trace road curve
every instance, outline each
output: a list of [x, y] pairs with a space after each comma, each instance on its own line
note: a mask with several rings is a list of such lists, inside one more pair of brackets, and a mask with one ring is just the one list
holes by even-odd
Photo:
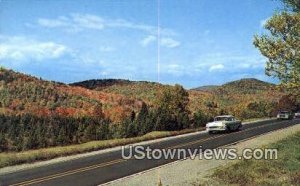
[[[15, 172], [6, 174], [0, 176], [0, 186], [13, 185], [13, 186], [26, 185], [61, 185], [65, 186], [88, 185], [99, 185], [120, 178], [143, 171], [162, 165], [169, 163], [176, 160], [165, 159], [155, 160], [142, 160], [130, 159], [128, 160], [122, 159], [121, 151], [115, 151], [113, 152], [105, 153], [79, 159], [57, 163], [50, 165]], [[198, 149], [201, 145], [203, 149], [212, 149], [239, 141], [245, 139], [272, 131], [298, 124], [299, 120], [280, 121], [274, 120], [268, 120], [245, 125], [241, 131], [231, 133], [210, 135], [206, 133], [200, 133], [196, 135], [187, 136], [176, 138], [147, 145], [153, 148], [163, 149], [172, 148], [183, 148]]]

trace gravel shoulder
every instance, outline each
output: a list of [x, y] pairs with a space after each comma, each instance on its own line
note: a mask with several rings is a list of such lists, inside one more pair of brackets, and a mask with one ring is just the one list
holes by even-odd
[[[104, 185], [113, 185], [118, 186], [131, 185], [158, 185], [159, 181], [161, 181], [162, 185], [195, 185], [197, 183], [202, 183], [213, 182], [213, 180], [209, 180], [209, 177], [217, 167], [224, 166], [229, 164], [238, 162], [238, 160], [201, 160], [197, 159], [192, 160], [190, 159], [177, 161], [166, 165], [143, 172], [113, 181]], [[272, 132], [234, 144], [222, 147], [220, 148], [236, 148], [239, 156], [244, 148], [256, 148], [263, 147], [269, 144], [274, 143], [281, 140], [286, 138], [300, 131], [300, 125], [296, 125], [284, 129]]]

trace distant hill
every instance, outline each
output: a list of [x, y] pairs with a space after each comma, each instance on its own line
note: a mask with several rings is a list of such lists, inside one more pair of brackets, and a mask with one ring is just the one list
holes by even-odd
[[78, 82], [72, 83], [69, 85], [74, 86], [79, 86], [90, 89], [100, 89], [108, 87], [114, 85], [124, 85], [129, 84], [132, 82], [128, 80], [118, 79], [91, 79], [93, 80], [89, 80]]
[[[158, 83], [142, 81], [132, 81], [119, 79], [95, 80], [89, 80], [68, 85], [61, 83], [47, 81], [28, 75], [12, 71], [12, 70], [1, 69], [0, 74], [0, 113], [11, 114], [33, 113], [36, 115], [59, 115], [79, 117], [86, 116], [101, 115], [114, 121], [119, 121], [126, 117], [133, 111], [138, 112], [143, 101], [150, 107], [154, 105], [159, 92], [172, 86], [170, 85], [163, 85]], [[245, 112], [252, 106], [259, 103], [260, 107], [264, 107], [267, 113], [263, 113], [260, 115], [266, 115], [284, 94], [276, 89], [274, 84], [273, 84], [250, 78], [251, 79], [243, 79], [227, 83], [220, 86], [205, 86], [188, 91], [190, 99], [189, 106], [191, 113], [197, 112], [199, 110], [209, 115], [213, 116], [224, 112], [229, 113], [245, 118], [253, 116], [245, 116]], [[260, 111], [255, 111], [257, 116]]]
[[154, 82], [142, 81], [133, 81], [118, 79], [107, 79], [101, 80], [90, 80], [69, 84], [72, 86], [78, 86], [107, 93], [111, 94], [111, 93], [125, 96], [129, 98], [135, 99], [142, 100], [146, 102], [151, 105], [151, 104], [155, 99], [157, 95], [157, 91], [161, 90], [167, 87], [170, 87], [170, 85], [163, 85], [159, 83]]
[[0, 113], [9, 114], [23, 114], [28, 113], [40, 116], [44, 116], [57, 115], [77, 117], [90, 116], [102, 116], [108, 118], [114, 121], [122, 120], [126, 116], [130, 114], [132, 110], [138, 111], [141, 105], [141, 101], [130, 99], [127, 97], [121, 95], [102, 92], [92, 90], [77, 86], [70, 86], [63, 83], [59, 83], [55, 82], [42, 80], [32, 76], [1, 68], [0, 71]]
[[[274, 84], [269, 83], [253, 78], [248, 78], [235, 81], [229, 82], [219, 86], [212, 85], [199, 87], [194, 89], [188, 90], [190, 99], [189, 106], [191, 113], [197, 112], [198, 109], [205, 113], [212, 116], [222, 113], [230, 113], [242, 118], [257, 117], [262, 117], [268, 115], [271, 111], [273, 107], [284, 94], [276, 89]], [[142, 100], [150, 106], [154, 104], [159, 91], [160, 91], [171, 86], [152, 82], [143, 82], [123, 80], [92, 80], [71, 84], [74, 85], [81, 86], [110, 94], [115, 94], [122, 95], [130, 99]], [[252, 106], [256, 104], [256, 108], [260, 108], [262, 110], [249, 111], [248, 107]], [[247, 111], [251, 112], [249, 115]], [[267, 111], [260, 111], [265, 110]]]
[[[271, 115], [280, 98], [284, 95], [284, 92], [279, 91], [274, 84], [266, 82], [253, 78], [246, 78], [244, 79], [238, 80], [226, 83], [220, 86], [215, 86], [204, 89], [203, 88], [195, 89], [199, 94], [203, 94], [205, 92], [210, 95], [210, 100], [206, 102], [206, 106], [210, 107], [214, 107], [222, 113], [229, 113], [241, 118], [261, 117]], [[196, 107], [195, 103], [192, 101], [192, 107]]]
[[225, 84], [221, 86], [222, 88], [227, 89], [235, 89], [235, 90], [244, 92], [251, 91], [251, 92], [254, 91], [268, 90], [275, 87], [275, 84], [270, 83], [266, 82], [253, 78], [244, 78], [244, 79], [233, 81]]
[[202, 86], [195, 88], [194, 88], [190, 90], [203, 91], [210, 91], [215, 89], [219, 87], [218, 85], [204, 85], [206, 86]]
[[275, 87], [275, 84], [270, 83], [266, 82], [253, 78], [244, 78], [242, 79], [226, 83], [222, 85], [212, 85], [202, 86], [195, 88], [191, 89], [193, 90], [200, 91], [216, 91], [219, 89], [221, 89], [231, 91], [238, 91], [245, 92], [249, 91], [254, 92], [252, 91], [267, 90]]

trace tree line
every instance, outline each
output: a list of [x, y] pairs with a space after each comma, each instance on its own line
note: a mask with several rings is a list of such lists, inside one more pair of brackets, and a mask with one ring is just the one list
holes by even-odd
[[208, 119], [204, 113], [199, 112], [195, 113], [192, 120], [189, 116], [190, 114], [187, 108], [188, 102], [188, 92], [182, 87], [176, 84], [176, 86], [165, 90], [159, 94], [155, 108], [149, 109], [147, 105], [143, 103], [138, 113], [133, 112], [126, 119], [119, 123], [114, 123], [102, 117], [83, 117], [79, 118], [71, 117], [64, 117], [60, 115], [52, 116], [38, 116], [30, 114], [16, 115], [8, 115], [0, 114], [0, 151], [19, 151], [42, 148], [82, 143], [95, 140], [103, 140], [119, 138], [124, 138], [140, 136], [152, 131], [169, 131], [180, 130], [193, 127], [204, 126]]

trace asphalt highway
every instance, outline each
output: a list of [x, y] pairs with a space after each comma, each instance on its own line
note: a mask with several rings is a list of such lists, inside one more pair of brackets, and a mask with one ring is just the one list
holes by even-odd
[[[72, 186], [97, 185], [101, 184], [143, 171], [175, 161], [177, 159], [167, 159], [151, 160], [147, 159], [139, 160], [133, 158], [128, 160], [122, 158], [121, 152], [119, 149], [118, 151], [110, 152], [69, 161], [66, 161], [45, 166], [9, 173], [4, 175], [0, 175], [0, 185], [11, 185], [15, 186], [24, 185], [41, 185]], [[245, 125], [244, 124], [242, 130], [236, 132], [228, 133], [214, 134], [210, 135], [206, 133], [200, 133], [196, 135], [186, 136], [149, 144], [148, 146], [152, 148], [163, 149], [185, 148], [194, 149], [199, 149], [199, 145], [204, 149], [212, 149], [266, 133], [272, 131], [288, 127], [294, 125], [299, 124], [300, 120], [277, 121], [279, 120], [268, 120]]]

